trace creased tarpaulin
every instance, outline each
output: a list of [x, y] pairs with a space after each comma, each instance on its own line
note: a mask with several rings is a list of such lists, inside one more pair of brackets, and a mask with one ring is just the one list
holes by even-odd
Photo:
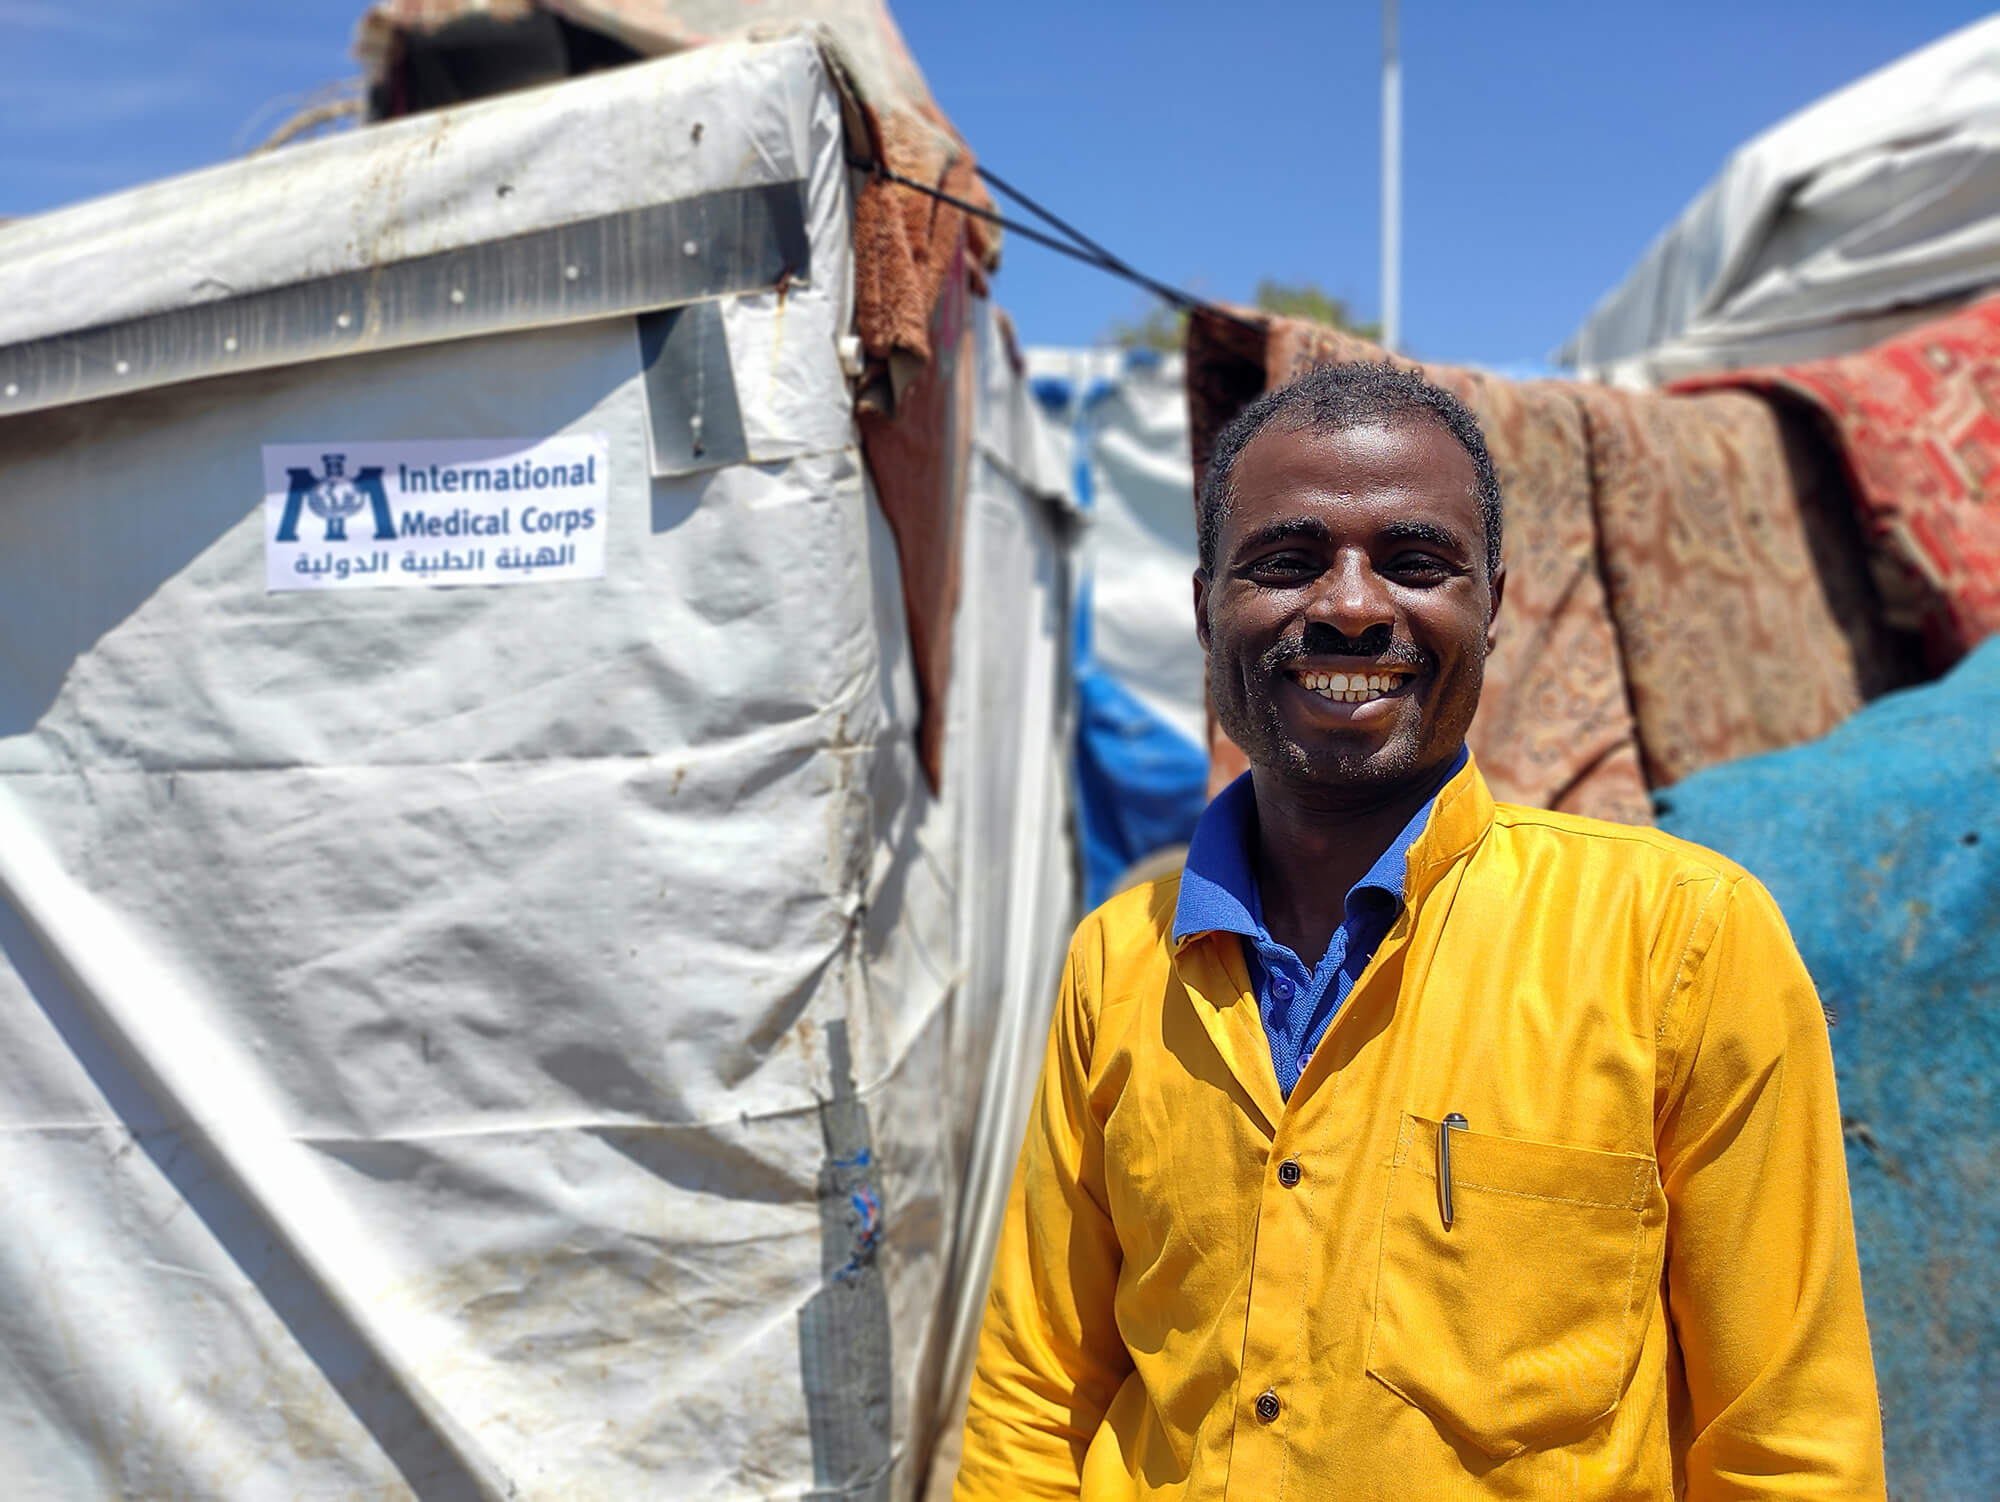
[[[897, 539], [921, 699], [919, 735], [926, 774], [938, 785], [950, 678], [950, 629], [958, 594], [956, 539], [964, 500], [964, 434], [970, 422], [969, 398], [951, 372], [959, 366], [964, 302], [997, 263], [1001, 244], [997, 227], [925, 194], [870, 175], [858, 181], [853, 210], [854, 324], [869, 360], [864, 438], [881, 501]], [[766, 38], [800, 31], [815, 40], [855, 106], [857, 138], [848, 140], [850, 159], [872, 163], [984, 207], [991, 203], [964, 142], [939, 111], [883, 0], [509, 0], [380, 0], [362, 18], [354, 44], [379, 98], [397, 100], [408, 92], [395, 87], [407, 40], [413, 33], [444, 41], [467, 24], [522, 23], [551, 14], [647, 56], [682, 52], [734, 37]]]
[[1074, 492], [1087, 517], [1080, 552], [1074, 652], [1078, 702], [1077, 789], [1088, 907], [1096, 905], [1149, 859], [1177, 864], [1207, 798], [1208, 764], [1203, 658], [1189, 610], [1188, 583], [1196, 560], [1183, 357], [1141, 350], [1043, 348], [1026, 352], [1034, 394], [1055, 420], [1053, 432], [1066, 451]]
[[[1633, 823], [1651, 821], [1646, 790], [1710, 763], [1796, 743], [1832, 728], [1870, 695], [1905, 679], [1897, 641], [1883, 627], [1837, 485], [1830, 501], [1825, 474], [1757, 404], [1725, 407], [1556, 382], [1514, 382], [1473, 370], [1423, 365], [1425, 374], [1467, 402], [1485, 432], [1505, 496], [1504, 556], [1509, 576], [1499, 639], [1470, 739], [1499, 797]], [[1353, 336], [1299, 321], [1253, 315], [1264, 333], [1198, 314], [1189, 328], [1189, 388], [1198, 466], [1224, 422], [1263, 389], [1286, 383], [1320, 363], [1387, 358], [1379, 348]], [[1214, 782], [1242, 767], [1241, 754], [1216, 732]]]
[[2000, 298], [1991, 298], [1856, 355], [1689, 379], [1672, 389], [1691, 392], [1735, 386], [1804, 404], [1840, 455], [1871, 548], [1885, 605], [1896, 624], [1921, 633], [1932, 667], [1942, 670], [2000, 627]]
[[[1075, 895], [1068, 827], [1065, 524], [1033, 459], [1033, 403], [983, 300], [962, 310], [977, 396], [960, 548], [971, 604], [946, 624], [962, 693], [935, 793], [918, 767], [916, 688], [895, 543], [863, 463], [838, 337], [851, 326], [851, 211], [841, 100], [815, 45], [735, 43], [343, 134], [0, 228], [0, 359], [33, 341], [96, 334], [105, 296], [128, 318], [185, 318], [203, 367], [0, 418], [0, 1181], [0, 1417], [11, 1495], [72, 1498], [892, 1498], [914, 1495], [964, 1362]], [[602, 444], [604, 576], [493, 587], [267, 588], [264, 445], [538, 442], [560, 436]], [[579, 192], [609, 216], [774, 180], [801, 202], [812, 281], [692, 293], [728, 358], [683, 365], [730, 383], [741, 446], [665, 474], [653, 462], [664, 349], [640, 336], [649, 309], [585, 316], [519, 299], [519, 285], [570, 281], [543, 227]], [[233, 253], [251, 296], [310, 299], [323, 278], [459, 249], [461, 303], [498, 326], [325, 357], [315, 345], [246, 371], [220, 334], [248, 315], [204, 257]]]
[[[847, 83], [866, 120], [868, 159], [984, 207], [992, 207], [970, 151], [938, 107], [883, 0], [501, 0], [377, 0], [359, 24], [354, 49], [375, 83], [395, 73], [402, 37], [409, 32], [434, 33], [469, 19], [517, 20], [541, 10], [615, 39], [642, 56], [665, 55], [744, 35], [764, 40], [789, 28], [809, 27]], [[1000, 255], [1000, 230], [947, 204], [881, 180], [870, 180], [859, 190], [854, 211], [856, 325], [869, 354], [886, 359], [898, 351], [923, 359], [931, 357], [931, 312], [963, 246], [975, 273], [990, 271]]]
[[[1066, 490], [1045, 417], [1028, 394], [1004, 320], [991, 310], [974, 318], [978, 404], [965, 519], [964, 557], [985, 563], [965, 571], [957, 630], [965, 683], [977, 664], [979, 690], [953, 696], [947, 766], [959, 770], [946, 792], [961, 812], [961, 869], [987, 874], [960, 887], [965, 983], [951, 1030], [948, 1068], [960, 1094], [977, 1100], [973, 1116], [955, 1110], [954, 1142], [964, 1165], [946, 1284], [948, 1335], [930, 1352], [936, 1407], [912, 1418], [912, 1431], [936, 1433], [927, 1497], [948, 1499], [1000, 1226], [1047, 1038], [1048, 1020], [1077, 899], [1075, 844], [1045, 839], [1049, 829], [1072, 830], [1069, 747], [1076, 714], [1067, 674], [1070, 569], [1067, 558], [1043, 547], [1048, 535], [1022, 523], [1043, 520], [1073, 535], [1073, 511], [1023, 508], [1024, 497], [1054, 498]], [[995, 565], [1014, 560], [1031, 565], [1035, 589], [1023, 591], [1014, 569]]]
[[2000, 1231], [2000, 1196], [1994, 1195], [1995, 1079], [2000, 1076], [2000, 639], [1980, 647], [1941, 681], [1882, 698], [1825, 738], [1791, 750], [1710, 769], [1660, 795], [1660, 825], [1742, 862], [1778, 899], [1830, 1017], [1861, 1268], [1882, 1411], [1890, 1495], [1903, 1499], [1991, 1496], [2000, 1451], [2000, 1285], [1992, 1275]]
[[1620, 285], [1606, 295], [1555, 358], [1588, 378], [1647, 388], [1696, 373], [1816, 359], [1860, 350], [1948, 311], [2000, 279], [2000, 19], [1987, 17], [1934, 42], [1809, 105], [1735, 150], [1719, 174], [1658, 237]]

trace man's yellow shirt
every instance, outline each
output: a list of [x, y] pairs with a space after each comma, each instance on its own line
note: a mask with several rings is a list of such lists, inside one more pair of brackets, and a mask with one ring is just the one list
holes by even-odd
[[[996, 1261], [956, 1491], [957, 1501], [1352, 1498], [1882, 1498], [1881, 1440], [1825, 1018], [1781, 916], [1762, 885], [1720, 856], [1657, 832], [1494, 803], [1471, 762], [1447, 784], [1407, 863], [1406, 905], [1284, 1100], [1235, 934], [1170, 937], [1178, 877], [1123, 893], [1086, 919], [1074, 938]], [[1449, 1142], [1451, 1224], [1439, 1193], [1440, 1121], [1458, 1114]]]

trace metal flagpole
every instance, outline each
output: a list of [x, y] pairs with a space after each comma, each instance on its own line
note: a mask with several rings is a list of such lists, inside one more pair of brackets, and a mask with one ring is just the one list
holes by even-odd
[[1380, 317], [1382, 345], [1392, 352], [1398, 348], [1400, 336], [1401, 80], [1398, 29], [1397, 0], [1383, 0], [1381, 219]]

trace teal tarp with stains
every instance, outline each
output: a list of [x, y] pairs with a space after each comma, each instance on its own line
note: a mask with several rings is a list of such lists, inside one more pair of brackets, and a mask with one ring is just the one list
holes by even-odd
[[1830, 1014], [1867, 1308], [1883, 1401], [1891, 1496], [1904, 1500], [1990, 1496], [2000, 1464], [2000, 1209], [1993, 1080], [2000, 1072], [2000, 638], [1991, 639], [1942, 681], [1882, 698], [1817, 743], [1709, 769], [1656, 795], [1662, 827], [1729, 855], [1764, 881], [1779, 901]]

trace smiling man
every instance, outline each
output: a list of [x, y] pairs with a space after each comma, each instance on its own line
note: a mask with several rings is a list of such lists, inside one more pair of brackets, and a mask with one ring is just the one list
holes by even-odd
[[1204, 813], [1181, 875], [1121, 894], [1084, 921], [1073, 941], [993, 1276], [956, 1497], [984, 1499], [1881, 1498], [1881, 1442], [1824, 1016], [1780, 916], [1761, 885], [1721, 857], [1655, 832], [1494, 803], [1464, 745], [1503, 601], [1500, 491], [1477, 423], [1455, 399], [1406, 370], [1330, 366], [1252, 404], [1218, 440], [1202, 495], [1195, 609], [1216, 717], [1252, 764]]

